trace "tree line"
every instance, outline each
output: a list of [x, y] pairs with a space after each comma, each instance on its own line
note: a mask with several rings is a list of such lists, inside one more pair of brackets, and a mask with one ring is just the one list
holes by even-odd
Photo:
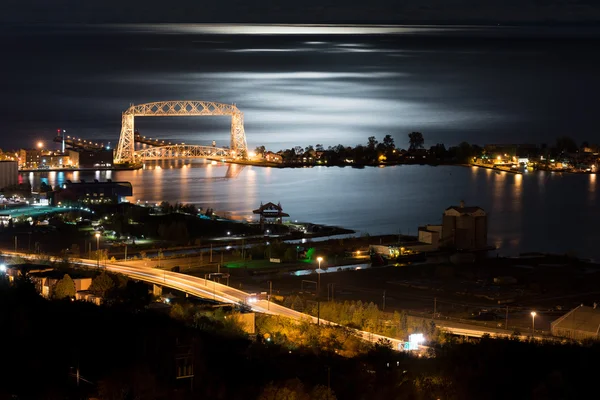
[[[325, 148], [322, 144], [310, 145], [306, 147], [299, 146], [279, 151], [284, 163], [292, 163], [314, 164], [318, 162], [330, 165], [343, 165], [347, 164], [368, 165], [412, 163], [465, 163], [475, 156], [481, 154], [482, 148], [478, 146], [463, 142], [458, 145], [447, 148], [444, 144], [439, 143], [426, 149], [424, 145], [425, 141], [422, 132], [410, 132], [408, 136], [406, 149], [396, 145], [394, 138], [390, 135], [385, 135], [380, 142], [373, 136], [369, 137], [366, 144], [359, 144], [353, 147], [346, 146], [342, 144]], [[267, 152], [265, 146], [260, 146], [255, 149], [256, 154], [264, 157]]]

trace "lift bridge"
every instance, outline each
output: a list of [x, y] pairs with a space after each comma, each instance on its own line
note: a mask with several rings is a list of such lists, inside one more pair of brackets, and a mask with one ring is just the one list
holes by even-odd
[[[166, 160], [190, 158], [200, 158], [232, 160], [238, 158], [245, 159], [247, 155], [247, 145], [243, 122], [243, 114], [235, 105], [212, 102], [185, 100], [181, 101], [170, 101], [156, 102], [130, 106], [122, 115], [122, 128], [114, 160], [115, 164], [136, 163], [149, 160]], [[135, 151], [135, 117], [172, 117], [175, 116], [231, 116], [231, 143], [229, 148], [220, 148], [212, 146], [206, 146], [179, 144], [172, 144], [155, 146]]]

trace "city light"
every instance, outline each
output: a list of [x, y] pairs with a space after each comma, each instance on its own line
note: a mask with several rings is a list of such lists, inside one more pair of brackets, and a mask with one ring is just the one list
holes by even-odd
[[40, 150], [41, 149], [43, 148], [43, 142], [39, 141], [37, 144], [37, 146]]
[[5, 273], [7, 269], [6, 265], [4, 264], [0, 264], [0, 272]]
[[407, 350], [414, 351], [419, 350], [419, 346], [426, 341], [422, 333], [415, 333], [417, 334], [413, 334], [409, 335], [409, 341], [404, 345], [404, 349]]

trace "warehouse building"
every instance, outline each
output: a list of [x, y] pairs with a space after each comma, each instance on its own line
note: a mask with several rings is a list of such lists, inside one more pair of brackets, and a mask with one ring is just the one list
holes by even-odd
[[593, 307], [581, 305], [558, 319], [551, 323], [551, 331], [553, 335], [577, 340], [590, 339], [598, 340], [600, 337], [599, 333], [600, 329], [600, 311], [595, 303]]
[[10, 186], [16, 185], [18, 182], [18, 166], [16, 161], [0, 161], [0, 190]]

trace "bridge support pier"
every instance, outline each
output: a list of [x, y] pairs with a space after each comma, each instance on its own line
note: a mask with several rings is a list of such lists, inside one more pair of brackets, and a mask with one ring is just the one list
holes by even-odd
[[162, 296], [163, 288], [162, 286], [155, 284], [153, 284], [153, 292], [152, 292], [154, 296]]

